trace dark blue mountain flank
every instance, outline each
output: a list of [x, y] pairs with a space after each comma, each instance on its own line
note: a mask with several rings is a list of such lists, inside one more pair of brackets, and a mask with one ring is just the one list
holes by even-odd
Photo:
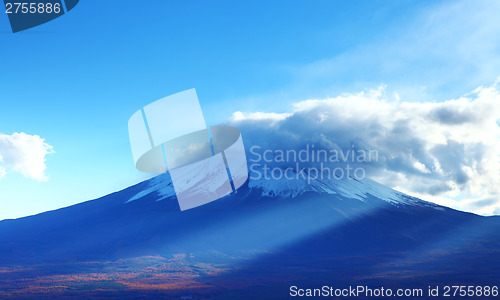
[[320, 288], [325, 285], [341, 288], [357, 285], [392, 288], [423, 288], [426, 294], [429, 286], [462, 285], [499, 285], [500, 271], [500, 218], [479, 216], [450, 209], [408, 196], [369, 180], [315, 180], [309, 183], [298, 180], [249, 181], [235, 193], [201, 207], [180, 212], [169, 176], [165, 174], [101, 198], [61, 209], [15, 220], [0, 221], [0, 297], [5, 298], [77, 298], [81, 297], [124, 298], [158, 297], [180, 299], [289, 299], [291, 286], [306, 288]]

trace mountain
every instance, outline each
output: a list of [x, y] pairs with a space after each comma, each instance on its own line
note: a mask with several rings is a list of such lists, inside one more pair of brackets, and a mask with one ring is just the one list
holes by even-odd
[[0, 221], [0, 297], [38, 298], [71, 297], [134, 298], [147, 296], [193, 299], [287, 299], [292, 285], [307, 288], [320, 288], [324, 285], [333, 285], [340, 288], [355, 285], [396, 288], [423, 288], [426, 294], [429, 285], [497, 285], [500, 277], [500, 218], [479, 216], [436, 205], [398, 192], [370, 180], [345, 179], [341, 180], [250, 180], [235, 193], [201, 207], [181, 212], [168, 173], [98, 199], [65, 208], [15, 220]]

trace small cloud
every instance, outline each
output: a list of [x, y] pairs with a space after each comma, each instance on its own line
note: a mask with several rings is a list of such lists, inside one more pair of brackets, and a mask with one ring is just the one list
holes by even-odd
[[253, 121], [261, 121], [266, 123], [269, 125], [273, 125], [278, 122], [283, 120], [290, 116], [290, 114], [288, 113], [268, 113], [262, 112], [244, 113], [240, 111], [236, 111], [238, 112], [234, 112], [232, 117], [230, 120], [230, 122]]
[[54, 153], [52, 146], [46, 143], [44, 139], [37, 135], [29, 135], [21, 132], [12, 134], [13, 135], [0, 134], [0, 178], [4, 177], [7, 173], [7, 171], [12, 171], [20, 173], [25, 177], [41, 181], [45, 181], [49, 179], [45, 173], [46, 168], [45, 159], [47, 154]]

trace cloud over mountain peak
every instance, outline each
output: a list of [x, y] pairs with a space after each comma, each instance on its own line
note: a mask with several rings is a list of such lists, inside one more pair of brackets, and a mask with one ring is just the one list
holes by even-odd
[[483, 201], [487, 199], [498, 199], [500, 178], [500, 128], [498, 124], [500, 117], [500, 95], [497, 85], [481, 87], [462, 97], [440, 102], [406, 102], [400, 98], [386, 95], [385, 87], [353, 94], [343, 94], [334, 98], [305, 100], [294, 104], [292, 112], [279, 114], [266, 112], [235, 113], [229, 122], [240, 128], [251, 144], [270, 149], [301, 149], [314, 144], [317, 149], [356, 149], [375, 150], [379, 153], [377, 161], [373, 161], [365, 166], [368, 176], [393, 188], [445, 205], [482, 214], [493, 214], [500, 206], [500, 201]]

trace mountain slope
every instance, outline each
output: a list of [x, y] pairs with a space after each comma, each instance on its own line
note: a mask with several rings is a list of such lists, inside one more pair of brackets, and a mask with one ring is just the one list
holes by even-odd
[[[202, 283], [209, 285], [212, 295], [225, 295], [228, 282], [233, 282], [229, 290], [239, 293], [253, 284], [263, 289], [282, 286], [279, 290], [266, 291], [270, 295], [288, 293], [283, 288], [295, 281], [321, 285], [330, 280], [342, 281], [348, 278], [365, 282], [392, 282], [398, 278], [412, 278], [412, 282], [431, 283], [425, 279], [438, 272], [445, 274], [441, 278], [486, 284], [499, 277], [500, 255], [500, 221], [498, 217], [483, 217], [446, 208], [399, 193], [372, 181], [343, 180], [333, 181], [315, 180], [311, 182], [251, 180], [236, 192], [209, 204], [183, 212], [179, 210], [169, 176], [165, 174], [121, 191], [92, 201], [30, 217], [0, 222], [0, 265], [6, 270], [34, 268], [44, 276], [48, 274], [67, 274], [67, 265], [96, 263], [100, 273], [107, 274], [117, 272], [116, 265], [109, 266], [110, 262], [138, 265], [133, 259], [148, 256], [175, 260], [160, 265], [179, 264], [187, 268], [183, 274], [193, 272]], [[2, 280], [12, 285], [13, 272], [0, 272], [0, 288]], [[143, 272], [142, 262], [133, 272]], [[130, 289], [132, 282], [119, 281]], [[211, 271], [201, 271], [211, 263]], [[109, 287], [109, 291], [119, 293], [119, 289]], [[204, 290], [196, 292], [202, 295], [209, 292]], [[190, 287], [174, 291], [194, 290]], [[165, 266], [164, 273], [173, 271]], [[466, 263], [480, 260], [476, 265]], [[80, 270], [71, 272], [90, 273]]]

